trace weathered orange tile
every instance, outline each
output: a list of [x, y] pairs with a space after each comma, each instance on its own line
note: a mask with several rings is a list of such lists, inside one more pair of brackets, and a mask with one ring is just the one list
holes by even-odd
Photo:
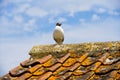
[[29, 60], [26, 60], [20, 63], [22, 65], [20, 66], [26, 67], [30, 66], [36, 63], [36, 60], [31, 59], [27, 59]]
[[35, 66], [34, 66], [28, 70], [31, 74], [32, 73], [36, 71], [37, 69], [41, 67], [41, 65], [39, 64]]
[[48, 80], [62, 80], [60, 78], [62, 77], [58, 76], [50, 76], [52, 77], [48, 78]]
[[66, 59], [70, 57], [70, 53], [67, 54], [61, 58], [57, 60], [59, 61], [57, 62], [63, 63]]
[[38, 60], [37, 61], [42, 64], [43, 63], [47, 61], [51, 58], [52, 58], [52, 55], [48, 55], [44, 57], [43, 57]]
[[116, 57], [110, 56], [102, 63], [106, 65], [106, 64], [110, 64], [109, 65], [114, 63], [120, 60], [120, 57]]
[[118, 65], [118, 69], [120, 69], [120, 62], [118, 62], [117, 67]]
[[101, 62], [96, 62], [96, 63], [92, 65], [87, 69], [92, 70], [93, 70], [93, 71], [97, 69], [101, 64]]
[[94, 72], [92, 71], [90, 72], [89, 72], [85, 74], [80, 76], [74, 76], [76, 75], [69, 76], [71, 77], [67, 80], [89, 80], [94, 74]]
[[77, 70], [72, 73], [77, 76], [80, 75], [87, 73], [85, 72], [87, 71]]
[[72, 74], [72, 72], [69, 72], [65, 73], [65, 74], [61, 76], [61, 80], [65, 80], [69, 78], [67, 77], [70, 77]]
[[117, 71], [115, 71], [117, 70], [113, 71], [110, 73], [110, 77], [115, 78], [117, 75]]
[[[112, 72], [111, 71], [105, 74], [99, 74], [98, 76], [99, 76], [99, 78], [100, 80], [116, 80], [115, 78], [116, 78], [116, 76], [113, 77], [112, 75], [115, 75], [115, 73], [113, 71]], [[113, 74], [112, 73], [113, 73]], [[112, 75], [111, 74], [112, 74]]]
[[76, 58], [70, 58], [66, 60], [63, 64], [63, 66], [69, 66], [73, 65], [76, 61]]
[[33, 75], [29, 73], [26, 73], [22, 75], [15, 80], [25, 80], [31, 77]]
[[31, 77], [26, 80], [39, 80], [39, 77], [41, 76], [31, 76]]
[[95, 74], [94, 74], [88, 79], [91, 80], [97, 80], [99, 79], [95, 79]]
[[70, 50], [69, 49], [70, 57], [75, 58], [81, 57], [79, 55], [74, 52], [76, 51]]
[[80, 63], [76, 63], [72, 66], [71, 66], [69, 70], [72, 71], [73, 71], [79, 67], [80, 65]]
[[81, 62], [85, 60], [88, 56], [89, 53], [86, 53], [84, 54], [79, 58], [78, 59], [79, 62]]
[[109, 66], [100, 66], [96, 71], [95, 69], [95, 73], [100, 73], [98, 74], [106, 73], [111, 70], [113, 69]]
[[115, 78], [115, 80], [120, 80], [120, 74], [117, 74]]
[[45, 80], [51, 76], [52, 74], [52, 72], [46, 72], [46, 73], [41, 76], [40, 76], [39, 80]]
[[57, 58], [56, 60], [54, 57], [52, 58], [43, 64], [44, 67], [49, 67], [53, 65], [57, 62]]
[[49, 68], [47, 68], [48, 70], [53, 71], [54, 71], [62, 65], [59, 63], [58, 63], [54, 65]]
[[13, 76], [18, 76], [22, 74], [23, 73], [27, 72], [28, 68], [24, 68], [21, 66], [19, 66], [9, 71], [9, 73]]
[[88, 66], [96, 62], [96, 58], [88, 57], [81, 63], [81, 65], [86, 66]]
[[102, 80], [99, 75], [97, 75], [93, 74], [95, 75], [91, 76], [89, 80]]
[[17, 77], [13, 77], [9, 75], [11, 74], [7, 74], [2, 77], [0, 77], [0, 80], [16, 80]]
[[106, 53], [102, 55], [102, 57], [97, 61], [101, 61], [100, 62], [104, 63], [104, 62], [110, 54], [111, 53], [106, 52]]
[[72, 72], [68, 72], [63, 75], [59, 76], [52, 76], [47, 80], [65, 80], [69, 78], [72, 74]]
[[109, 78], [106, 80], [116, 80], [113, 78]]
[[70, 69], [67, 67], [61, 67], [59, 68], [52, 74], [57, 76], [62, 75], [68, 71]]
[[37, 76], [41, 75], [46, 72], [46, 69], [44, 67], [40, 67], [38, 70], [33, 73], [33, 75]]

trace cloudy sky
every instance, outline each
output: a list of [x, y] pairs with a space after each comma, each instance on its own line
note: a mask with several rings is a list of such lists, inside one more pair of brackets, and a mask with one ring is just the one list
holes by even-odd
[[19, 65], [19, 63], [29, 58], [30, 57], [28, 54], [31, 48], [35, 45], [49, 44], [53, 44], [55, 43], [52, 37], [52, 34], [55, 27], [56, 22], [62, 22], [62, 26], [65, 32], [65, 39], [64, 44], [71, 43], [95, 42], [102, 41], [102, 42], [109, 41], [120, 41], [120, 0], [0, 0], [0, 76], [1, 76], [5, 74], [11, 69], [18, 65]]

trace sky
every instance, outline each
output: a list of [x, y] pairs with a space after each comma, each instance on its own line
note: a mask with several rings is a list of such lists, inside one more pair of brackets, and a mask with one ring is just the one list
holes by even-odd
[[120, 0], [0, 0], [0, 76], [2, 76], [8, 73], [8, 71], [17, 66], [22, 62], [30, 57], [29, 55], [29, 51], [31, 50], [33, 46], [38, 45], [55, 44], [55, 42], [52, 37], [56, 22], [61, 22], [65, 33], [65, 37], [64, 44], [84, 43], [85, 42], [97, 42], [116, 41], [120, 41], [120, 4], [119, 6]]

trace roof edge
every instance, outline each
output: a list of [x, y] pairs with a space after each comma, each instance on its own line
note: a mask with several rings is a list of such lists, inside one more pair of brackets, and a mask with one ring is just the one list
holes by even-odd
[[111, 51], [109, 52], [118, 51], [116, 52], [120, 51], [120, 41], [114, 41], [110, 42], [94, 42], [86, 43], [72, 44], [67, 44], [57, 45], [53, 44], [47, 45], [41, 45], [35, 46], [30, 50], [29, 55], [33, 58], [40, 58], [49, 54], [52, 54], [54, 56], [60, 57], [65, 54], [69, 52], [70, 51], [72, 51], [78, 54], [79, 55], [81, 55], [85, 52], [89, 52], [89, 53], [91, 52], [93, 54], [97, 52], [102, 52], [102, 53], [106, 51]]

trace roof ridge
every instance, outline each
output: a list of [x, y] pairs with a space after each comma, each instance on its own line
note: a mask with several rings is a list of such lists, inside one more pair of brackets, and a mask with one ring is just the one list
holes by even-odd
[[90, 42], [86, 43], [74, 44], [67, 44], [57, 45], [53, 44], [45, 45], [39, 45], [35, 46], [31, 49], [29, 53], [32, 58], [40, 58], [42, 57], [50, 54], [56, 57], [61, 57], [65, 55], [67, 53], [71, 51], [75, 53], [77, 53], [77, 55], [81, 55], [86, 52], [92, 53], [89, 55], [93, 55], [95, 51], [96, 52], [100, 52], [103, 53], [107, 51], [113, 52], [118, 51], [120, 51], [120, 41], [113, 41], [111, 42]]

